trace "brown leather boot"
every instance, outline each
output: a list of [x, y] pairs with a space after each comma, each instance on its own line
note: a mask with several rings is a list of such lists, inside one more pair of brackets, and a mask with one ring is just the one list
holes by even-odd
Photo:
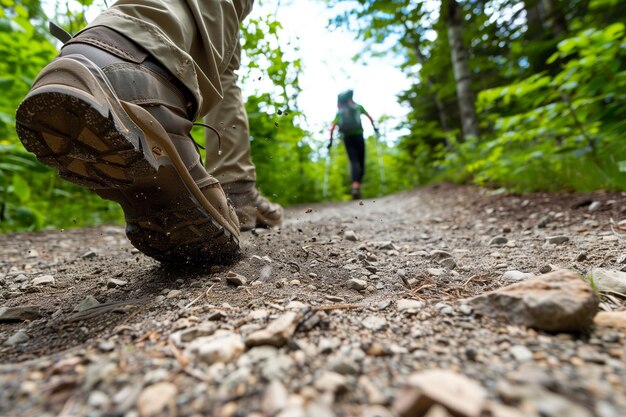
[[281, 226], [283, 218], [283, 207], [276, 203], [270, 201], [261, 195], [256, 187], [254, 182], [236, 182], [224, 184], [224, 188], [228, 197], [233, 204], [239, 220], [241, 230], [244, 231], [258, 227], [267, 228]]
[[139, 46], [116, 32], [103, 27], [95, 27], [84, 32], [66, 44], [57, 58], [41, 71], [32, 88], [17, 110], [17, 132], [24, 146], [44, 163], [57, 169], [63, 178], [92, 189], [104, 198], [116, 201], [122, 206], [127, 223], [126, 232], [132, 244], [144, 253], [162, 262], [212, 263], [231, 259], [239, 253], [239, 222], [218, 181], [207, 173], [202, 164], [195, 144], [190, 136], [195, 100], [185, 87], [170, 73]]

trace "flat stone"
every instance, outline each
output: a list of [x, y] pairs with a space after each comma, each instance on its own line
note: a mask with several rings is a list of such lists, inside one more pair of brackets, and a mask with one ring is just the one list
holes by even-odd
[[578, 331], [590, 326], [598, 309], [599, 300], [593, 289], [575, 273], [568, 270], [558, 270], [527, 281], [510, 285], [502, 288], [473, 298], [468, 301], [476, 313], [519, 325], [552, 332], [559, 332]]
[[446, 408], [456, 415], [464, 417], [479, 417], [487, 398], [487, 392], [477, 383], [462, 375], [448, 370], [433, 369], [410, 375], [407, 379], [407, 387], [396, 395], [396, 399], [393, 405], [394, 411], [401, 417], [424, 416], [433, 405], [438, 404]]
[[441, 276], [446, 272], [442, 269], [438, 268], [429, 268], [428, 267], [427, 272], [430, 276], [437, 277]]
[[167, 293], [166, 298], [167, 299], [173, 299], [178, 297], [182, 292], [181, 290], [171, 290]]
[[284, 385], [279, 380], [271, 380], [261, 400], [261, 411], [268, 416], [274, 416], [284, 409], [288, 403], [288, 392]]
[[591, 274], [594, 283], [597, 289], [601, 291], [611, 291], [626, 295], [626, 273], [621, 271], [612, 270], [601, 268], [594, 268]]
[[137, 409], [141, 417], [154, 417], [168, 415], [176, 415], [176, 396], [178, 392], [177, 386], [169, 382], [159, 382], [143, 389], [137, 400]]
[[626, 330], [626, 311], [621, 311], [617, 312], [600, 312], [595, 316], [594, 320], [594, 324], [597, 326], [615, 328], [619, 329]]
[[505, 281], [515, 282], [522, 281], [535, 277], [535, 275], [531, 273], [525, 273], [520, 271], [514, 270], [510, 270], [512, 271], [507, 271], [502, 275], [502, 279], [507, 280]]
[[97, 306], [100, 305], [100, 304], [96, 298], [90, 295], [84, 299], [77, 305], [75, 306], [74, 311], [77, 312], [81, 312], [86, 310]]
[[24, 321], [36, 320], [43, 317], [39, 311], [39, 307], [35, 306], [21, 306], [17, 307], [0, 307], [0, 323], [4, 323]]
[[51, 275], [44, 275], [37, 277], [32, 280], [31, 283], [36, 286], [39, 285], [54, 285], [55, 283], [55, 278]]
[[533, 359], [533, 354], [526, 346], [522, 345], [513, 345], [509, 350], [514, 359], [515, 359], [519, 362], [525, 362], [529, 361]]
[[224, 330], [218, 330], [211, 336], [197, 338], [191, 342], [188, 349], [202, 361], [210, 365], [216, 363], [233, 361], [243, 353], [245, 347], [242, 339], [240, 335]]
[[127, 285], [127, 281], [114, 278], [109, 278], [107, 281], [107, 287], [110, 288], [114, 288], [123, 286]]
[[353, 289], [359, 291], [364, 290], [366, 289], [368, 285], [366, 281], [359, 279], [351, 279], [347, 281], [347, 284], [348, 288]]
[[556, 235], [558, 236], [554, 236], [546, 237], [546, 242], [550, 244], [557, 245], [561, 245], [565, 243], [569, 242], [570, 238], [566, 236], [560, 235]]
[[278, 347], [281, 347], [287, 344], [292, 337], [296, 329], [300, 315], [299, 313], [290, 310], [272, 322], [264, 329], [254, 332], [246, 338], [245, 343], [247, 347], [267, 345]]
[[508, 239], [506, 237], [502, 236], [499, 236], [492, 238], [489, 243], [489, 245], [495, 246], [498, 245], [503, 245], [507, 243], [508, 241]]
[[354, 242], [358, 241], [358, 238], [355, 232], [351, 230], [346, 230], [344, 233], [344, 239], [350, 241]]
[[354, 375], [359, 373], [360, 369], [359, 365], [353, 359], [346, 357], [341, 357], [333, 361], [330, 368], [331, 370], [340, 374], [347, 375]]
[[315, 380], [314, 384], [315, 388], [322, 392], [327, 391], [331, 392], [335, 394], [341, 394], [347, 391], [347, 380], [345, 376], [335, 372], [327, 372], [329, 371], [323, 373], [320, 377]]
[[371, 315], [362, 320], [361, 324], [366, 328], [373, 331], [380, 331], [388, 327], [388, 323], [384, 317]]
[[396, 302], [397, 311], [401, 312], [410, 313], [415, 313], [419, 311], [424, 308], [425, 304], [420, 301], [412, 299], [401, 299]]
[[12, 346], [23, 343], [29, 340], [29, 337], [24, 330], [19, 330], [17, 331], [4, 342], [5, 347], [6, 346]]
[[96, 257], [97, 257], [97, 252], [96, 252], [93, 250], [89, 250], [81, 255], [81, 258], [86, 259], [92, 259]]
[[238, 286], [242, 286], [247, 284], [247, 278], [244, 276], [231, 271], [229, 271], [226, 277], [226, 281], [231, 285], [238, 287]]

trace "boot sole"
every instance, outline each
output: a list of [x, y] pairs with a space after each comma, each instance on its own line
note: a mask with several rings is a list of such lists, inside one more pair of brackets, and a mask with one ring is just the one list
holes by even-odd
[[41, 162], [58, 170], [60, 176], [69, 181], [92, 189], [103, 198], [115, 201], [121, 205], [127, 222], [126, 233], [132, 244], [145, 254], [162, 262], [173, 263], [220, 263], [233, 260], [239, 253], [239, 240], [210, 215], [189, 190], [190, 185], [185, 183], [181, 174], [159, 147], [151, 141], [123, 110], [120, 102], [111, 103], [112, 90], [107, 92], [108, 100], [96, 99], [93, 95], [67, 85], [48, 84], [31, 91], [18, 108], [16, 118], [16, 131], [26, 149], [34, 153]]

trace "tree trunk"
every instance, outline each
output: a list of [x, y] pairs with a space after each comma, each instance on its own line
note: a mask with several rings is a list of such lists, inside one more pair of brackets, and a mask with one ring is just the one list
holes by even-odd
[[543, 17], [544, 22], [546, 27], [550, 29], [555, 37], [559, 37], [567, 32], [568, 29], [567, 24], [565, 17], [561, 12], [555, 0], [541, 0], [541, 5]]
[[[450, 130], [450, 126], [447, 115], [444, 103], [442, 101], [436, 94], [436, 85], [431, 75], [428, 75], [427, 80], [427, 84], [429, 88], [432, 92], [432, 97], [435, 103], [438, 110], [439, 117], [442, 130], [446, 131], [446, 132]], [[414, 51], [417, 58], [421, 65], [423, 66], [425, 62], [425, 59], [419, 48], [419, 45], [415, 44], [414, 47]]]
[[525, 34], [525, 38], [529, 40], [533, 40], [541, 38], [543, 35], [543, 31], [544, 29], [540, 11], [539, 9], [538, 0], [524, 0], [524, 8], [526, 12], [526, 23], [527, 29]]
[[448, 36], [451, 52], [451, 56], [456, 86], [462, 125], [463, 135], [466, 138], [472, 136], [478, 137], [480, 132], [478, 122], [475, 105], [475, 95], [471, 85], [471, 77], [470, 73], [468, 52], [463, 42], [463, 32], [462, 13], [461, 8], [456, 0], [450, 0], [448, 4], [447, 17], [447, 28]]

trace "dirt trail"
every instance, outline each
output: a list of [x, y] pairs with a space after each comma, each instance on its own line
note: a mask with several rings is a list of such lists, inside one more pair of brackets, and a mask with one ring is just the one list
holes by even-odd
[[[257, 230], [244, 236], [244, 258], [235, 264], [196, 270], [165, 268], [131, 248], [120, 226], [0, 236], [0, 307], [34, 306], [35, 320], [0, 323], [0, 416], [146, 416], [151, 415], [214, 416], [390, 416], [408, 376], [426, 369], [447, 369], [467, 376], [485, 389], [495, 416], [498, 403], [524, 409], [523, 416], [587, 416], [616, 417], [626, 415], [626, 331], [599, 325], [577, 334], [551, 334], [475, 316], [462, 300], [512, 283], [503, 273], [513, 271], [536, 274], [566, 267], [587, 275], [595, 266], [620, 270], [626, 246], [619, 222], [626, 218], [626, 195], [598, 193], [592, 195], [542, 194], [523, 196], [492, 195], [472, 187], [443, 186], [420, 189], [380, 199], [289, 208], [284, 226], [278, 230]], [[278, 317], [288, 323], [268, 340], [258, 341], [257, 333]], [[624, 311], [626, 301], [612, 295], [601, 302], [601, 310]], [[546, 245], [546, 237], [558, 234], [570, 239], [561, 245]], [[245, 285], [232, 285], [242, 278], [229, 272], [245, 277]], [[523, 383], [525, 388], [511, 391], [511, 386]]]

